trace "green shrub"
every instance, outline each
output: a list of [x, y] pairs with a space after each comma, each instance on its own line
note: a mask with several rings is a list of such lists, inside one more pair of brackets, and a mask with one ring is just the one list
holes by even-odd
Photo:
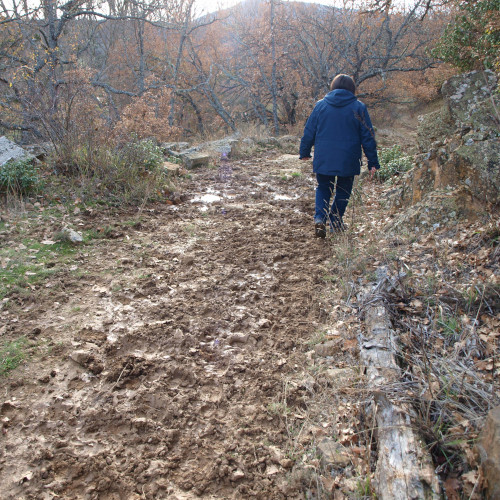
[[35, 190], [40, 185], [40, 180], [37, 167], [33, 165], [30, 159], [22, 159], [14, 161], [10, 161], [0, 167], [0, 191], [21, 195], [27, 194]]
[[413, 158], [404, 154], [399, 145], [394, 145], [393, 147], [381, 149], [378, 154], [381, 168], [377, 171], [378, 178], [384, 182], [390, 179], [394, 176], [399, 175], [411, 169], [413, 165]]
[[60, 158], [56, 159], [56, 167], [58, 172], [72, 177], [77, 176], [81, 191], [80, 196], [87, 197], [99, 197], [116, 204], [125, 203], [137, 204], [163, 196], [165, 192], [170, 190], [166, 174], [163, 168], [164, 158], [162, 150], [151, 140], [138, 140], [133, 137], [130, 141], [116, 145], [112, 145], [109, 140], [102, 143], [84, 144], [69, 147]]
[[447, 27], [438, 45], [431, 52], [433, 56], [450, 63], [464, 71], [475, 69], [493, 69], [500, 72], [500, 31], [498, 21], [498, 12], [500, 8], [500, 0], [463, 0], [454, 2], [459, 9], [454, 19]]
[[182, 163], [183, 163], [181, 158], [174, 156], [169, 156], [167, 159], [168, 162], [175, 164], [182, 165]]
[[123, 150], [124, 160], [132, 164], [139, 169], [143, 169], [146, 171], [152, 172], [158, 169], [164, 163], [164, 158], [162, 150], [150, 139], [144, 139], [146, 140], [134, 141], [125, 145]]

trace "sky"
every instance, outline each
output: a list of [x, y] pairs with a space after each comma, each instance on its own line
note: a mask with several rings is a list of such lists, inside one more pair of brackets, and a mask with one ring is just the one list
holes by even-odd
[[[225, 8], [233, 6], [241, 2], [241, 0], [194, 0], [198, 10], [207, 13], [214, 12], [222, 8]], [[340, 0], [299, 0], [311, 3], [319, 3], [323, 5], [338, 5], [343, 2]], [[288, 0], [279, 0], [282, 2], [286, 2]]]
[[[233, 6], [244, 0], [195, 0], [195, 3], [198, 13], [210, 13], [225, 8]], [[293, 1], [297, 1], [307, 3], [315, 3], [323, 5], [342, 7], [344, 4], [344, 0], [290, 0]], [[393, 5], [396, 5], [400, 7], [413, 7], [415, 0], [393, 0]], [[285, 3], [289, 0], [277, 0], [282, 3]], [[364, 3], [364, 0], [360, 0], [360, 3]]]

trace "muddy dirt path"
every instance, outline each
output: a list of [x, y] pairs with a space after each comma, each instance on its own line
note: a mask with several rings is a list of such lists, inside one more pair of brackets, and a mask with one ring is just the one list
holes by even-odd
[[314, 187], [309, 164], [276, 153], [256, 160], [226, 162], [217, 168], [194, 171], [190, 180], [184, 182], [185, 201], [178, 205], [161, 205], [145, 211], [106, 216], [88, 210], [73, 221], [84, 229], [105, 227], [108, 237], [80, 250], [66, 273], [51, 280], [34, 293], [34, 299], [1, 312], [8, 336], [26, 335], [38, 344], [38, 353], [2, 381], [1, 415], [4, 423], [0, 461], [0, 497], [12, 499], [86, 498], [90, 499], [189, 498], [304, 498], [303, 485], [291, 479], [296, 457], [290, 447], [290, 419], [301, 421], [309, 394], [307, 366], [311, 340], [326, 324], [324, 276], [331, 256], [330, 242], [314, 239], [311, 225]]

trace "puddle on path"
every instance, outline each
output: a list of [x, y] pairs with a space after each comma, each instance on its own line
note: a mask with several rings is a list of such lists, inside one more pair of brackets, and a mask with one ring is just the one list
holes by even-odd
[[212, 203], [223, 200], [222, 199], [222, 197], [218, 195], [212, 194], [207, 194], [200, 196], [196, 197], [191, 200], [192, 203], [200, 203], [198, 202], [205, 203]]
[[273, 198], [278, 201], [284, 201], [293, 200], [298, 198], [298, 196], [294, 196], [294, 197], [288, 195], [276, 194], [275, 194]]

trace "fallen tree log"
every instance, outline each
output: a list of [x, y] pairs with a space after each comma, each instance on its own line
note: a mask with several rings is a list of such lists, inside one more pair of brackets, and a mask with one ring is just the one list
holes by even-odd
[[374, 413], [375, 431], [378, 449], [374, 484], [377, 496], [381, 500], [440, 499], [440, 489], [438, 480], [434, 472], [431, 459], [423, 443], [415, 432], [411, 422], [410, 409], [391, 401], [389, 394], [393, 392], [402, 374], [396, 360], [396, 340], [389, 314], [384, 302], [383, 293], [391, 284], [385, 269], [380, 269], [378, 274], [380, 281], [376, 286], [361, 297], [365, 315], [366, 332], [359, 336], [360, 357], [367, 377], [368, 390], [372, 393], [371, 409]]

